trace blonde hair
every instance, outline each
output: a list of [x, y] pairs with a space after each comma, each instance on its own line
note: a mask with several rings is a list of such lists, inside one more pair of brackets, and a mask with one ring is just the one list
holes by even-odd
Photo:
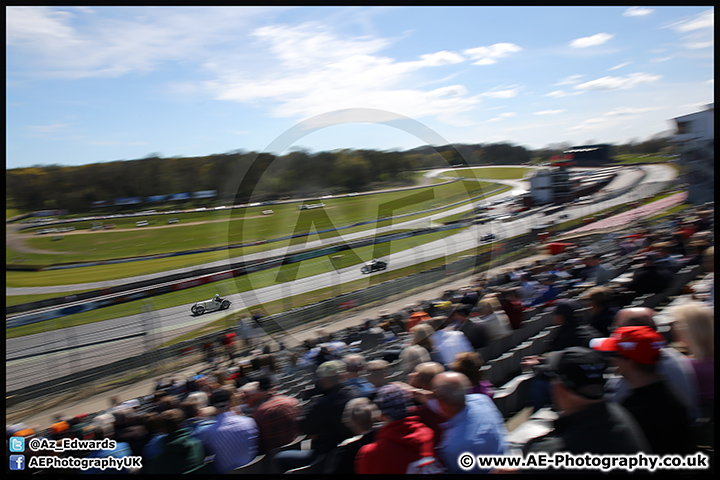
[[709, 307], [697, 302], [690, 302], [671, 309], [671, 314], [675, 321], [672, 328], [676, 329], [681, 338], [687, 345], [690, 351], [697, 359], [714, 358], [714, 317], [713, 310]]
[[497, 298], [493, 297], [486, 297], [478, 302], [478, 308], [483, 315], [488, 314], [492, 314], [492, 313], [501, 309], [501, 306]]

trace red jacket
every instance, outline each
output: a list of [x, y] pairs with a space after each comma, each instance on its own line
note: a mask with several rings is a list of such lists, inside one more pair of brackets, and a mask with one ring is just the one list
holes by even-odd
[[420, 422], [419, 417], [411, 416], [404, 419], [385, 424], [375, 435], [375, 441], [362, 447], [355, 458], [355, 472], [361, 474], [404, 474], [409, 464], [423, 457], [432, 456], [434, 447], [433, 432], [430, 428]]

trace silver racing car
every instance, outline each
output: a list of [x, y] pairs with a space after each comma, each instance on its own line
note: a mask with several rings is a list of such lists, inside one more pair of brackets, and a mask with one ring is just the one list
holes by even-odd
[[232, 302], [228, 299], [224, 299], [217, 295], [212, 299], [195, 303], [191, 308], [191, 312], [195, 315], [202, 315], [203, 313], [216, 311], [221, 310], [225, 310], [229, 308]]

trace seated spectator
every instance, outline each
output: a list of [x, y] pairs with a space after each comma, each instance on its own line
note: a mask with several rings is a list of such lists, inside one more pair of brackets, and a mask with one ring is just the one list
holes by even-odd
[[401, 371], [404, 378], [412, 372], [413, 372], [417, 365], [431, 361], [430, 355], [426, 349], [418, 345], [409, 345], [403, 349], [400, 355], [401, 365]]
[[405, 322], [405, 327], [406, 331], [410, 332], [414, 326], [425, 320], [430, 320], [431, 316], [421, 308], [415, 308], [410, 314], [408, 319]]
[[361, 447], [355, 460], [355, 472], [362, 474], [370, 473], [381, 474], [403, 474], [407, 472], [410, 464], [424, 457], [433, 457], [433, 431], [420, 422], [418, 417], [409, 416], [408, 409], [410, 398], [406, 391], [398, 385], [390, 384], [379, 389], [373, 401], [381, 412], [381, 418], [385, 423], [375, 434], [373, 442]]
[[[631, 454], [650, 451], [644, 434], [630, 413], [622, 406], [604, 401], [604, 372], [608, 364], [601, 354], [585, 347], [572, 347], [561, 351], [551, 353], [547, 363], [537, 368], [537, 375], [545, 376], [551, 383], [552, 401], [559, 416], [554, 422], [554, 429], [547, 434], [532, 440], [523, 447], [523, 454], [536, 453], [554, 454], [560, 452], [566, 452], [574, 454]], [[587, 469], [577, 473], [587, 473]]]
[[478, 352], [464, 352], [457, 355], [450, 367], [452, 371], [458, 372], [464, 374], [470, 381], [472, 387], [469, 393], [473, 394], [477, 393], [486, 395], [492, 399], [494, 393], [492, 384], [488, 381], [484, 379], [482, 374], [481, 369], [484, 364], [482, 357]]
[[452, 310], [445, 323], [445, 330], [452, 329], [457, 330], [463, 333], [474, 349], [482, 348], [488, 342], [488, 329], [485, 325], [471, 319], [470, 314], [473, 309], [472, 305], [464, 304], [459, 304]]
[[215, 422], [199, 432], [198, 436], [202, 442], [206, 454], [214, 455], [213, 468], [215, 473], [224, 474], [248, 463], [255, 458], [258, 453], [258, 446], [259, 434], [256, 421], [249, 417], [235, 414], [232, 410], [235, 401], [232, 392], [226, 389], [219, 388], [212, 392], [209, 403], [216, 408]]
[[[462, 328], [462, 326], [471, 321], [467, 320], [463, 321], [458, 319], [459, 315], [454, 312], [447, 320], [447, 324], [435, 332], [431, 338], [432, 343], [437, 351], [443, 365], [447, 367], [451, 364], [457, 353], [475, 351], [466, 334], [456, 329], [458, 327]], [[463, 305], [459, 310], [470, 306]], [[470, 325], [474, 331], [474, 325]], [[458, 321], [463, 322], [458, 325]], [[433, 357], [431, 352], [431, 359]]]
[[471, 470], [462, 470], [457, 462], [461, 454], [468, 453], [475, 455], [502, 455], [506, 453], [506, 431], [502, 416], [493, 402], [488, 396], [480, 394], [468, 394], [471, 388], [470, 382], [465, 375], [455, 372], [443, 372], [434, 377], [431, 384], [434, 398], [431, 403], [435, 403], [439, 413], [446, 421], [440, 425], [442, 431], [441, 440], [436, 447], [437, 455], [449, 473], [478, 473], [482, 471], [476, 464]]
[[606, 284], [610, 278], [609, 272], [602, 263], [602, 256], [599, 254], [593, 254], [585, 258], [585, 262], [586, 268], [583, 273], [584, 276], [583, 280], [585, 283], [589, 283], [600, 286]]
[[349, 401], [344, 408], [342, 422], [356, 435], [339, 444], [337, 448], [333, 450], [325, 465], [325, 472], [329, 474], [355, 474], [355, 459], [360, 448], [372, 442], [375, 437], [375, 433], [380, 427], [379, 421], [380, 413], [376, 406], [367, 397], [359, 397]]
[[[115, 440], [117, 441], [114, 449], [97, 450], [91, 451], [85, 458], [102, 458], [113, 457], [117, 459], [133, 456], [133, 453], [128, 443]], [[110, 418], [99, 420], [97, 416], [93, 421], [95, 427], [92, 439], [97, 440], [110, 439], [114, 439], [114, 425], [111, 419], [112, 415], [108, 415]], [[99, 468], [90, 468], [80, 472], [84, 474], [100, 474], [106, 471]], [[118, 473], [122, 474], [133, 473], [137, 469], [131, 469], [125, 467], [119, 470], [113, 470], [113, 473]]]
[[408, 376], [408, 390], [412, 396], [413, 406], [409, 408], [411, 415], [419, 417], [421, 422], [433, 430], [435, 436], [433, 441], [436, 445], [439, 441], [441, 432], [440, 428], [440, 424], [444, 422], [444, 418], [440, 416], [439, 411], [435, 402], [428, 403], [432, 396], [431, 382], [435, 376], [445, 371], [443, 365], [435, 362], [428, 362], [418, 365], [413, 373]]
[[372, 349], [385, 342], [385, 336], [383, 330], [378, 327], [369, 326], [364, 333], [361, 334], [361, 342], [359, 347], [362, 351], [366, 351]]
[[599, 351], [613, 353], [610, 360], [616, 367], [616, 372], [628, 381], [631, 390], [621, 403], [634, 417], [644, 432], [654, 454], [684, 454], [690, 452], [690, 436], [687, 412], [680, 399], [667, 386], [657, 371], [661, 348], [665, 345], [664, 337], [646, 325], [617, 328], [609, 338], [594, 339], [591, 343], [591, 347]]
[[480, 319], [478, 323], [483, 326], [484, 340], [481, 345], [479, 341], [472, 344], [474, 349], [482, 348], [488, 342], [503, 338], [511, 334], [512, 330], [508, 317], [502, 309], [500, 303], [496, 297], [487, 294], [479, 303], [477, 308]]
[[542, 287], [537, 290], [535, 294], [527, 299], [523, 304], [526, 308], [538, 305], [542, 305], [551, 302], [556, 299], [561, 292], [560, 288], [556, 284], [557, 277], [552, 274], [545, 274], [538, 277]]
[[432, 361], [442, 363], [442, 359], [437, 348], [434, 345], [432, 341], [432, 337], [435, 331], [429, 323], [420, 323], [411, 329], [412, 339], [412, 344], [420, 346], [426, 350]]
[[259, 453], [266, 453], [273, 449], [290, 443], [300, 434], [299, 427], [300, 416], [299, 401], [295, 398], [278, 394], [276, 386], [272, 382], [271, 377], [261, 377], [258, 383], [258, 397], [255, 401], [255, 406], [252, 416], [257, 425], [259, 433]]
[[599, 286], [590, 289], [586, 294], [590, 307], [586, 317], [587, 323], [604, 336], [610, 336], [609, 328], [612, 324], [614, 317], [618, 310], [617, 308], [611, 305], [613, 292], [609, 287]]
[[640, 257], [641, 261], [641, 266], [634, 271], [632, 279], [625, 287], [629, 290], [635, 292], [641, 295], [649, 293], [660, 293], [667, 289], [670, 285], [672, 278], [671, 272], [665, 266], [656, 264], [658, 256], [655, 252], [649, 252]]
[[[555, 306], [552, 316], [554, 325], [560, 325], [550, 345], [549, 352], [558, 351], [577, 346], [587, 347], [591, 339], [603, 336], [591, 327], [580, 323], [578, 311], [581, 305], [572, 300], [561, 300]], [[552, 400], [550, 389], [550, 384], [545, 377], [536, 375], [532, 382], [530, 394], [534, 412], [550, 404]], [[545, 363], [548, 359], [535, 355], [523, 357], [521, 365], [526, 369], [536, 369], [537, 366]]]
[[141, 456], [143, 448], [150, 438], [150, 433], [145, 426], [139, 423], [137, 414], [131, 409], [124, 409], [114, 413], [115, 420], [114, 437], [116, 441], [123, 442], [129, 444], [134, 456]]
[[[668, 387], [679, 397], [686, 409], [690, 424], [694, 423], [699, 414], [699, 397], [697, 381], [690, 360], [672, 347], [667, 346], [660, 349], [660, 356], [657, 367], [657, 372], [665, 381]], [[644, 307], [632, 307], [620, 310], [614, 320], [614, 329], [631, 326], [646, 326], [656, 331], [657, 329], [653, 317], [655, 313], [652, 309]], [[609, 378], [607, 388], [611, 399], [616, 402], [621, 403], [630, 392], [631, 386], [621, 375]]]
[[368, 362], [366, 367], [367, 373], [367, 381], [373, 386], [375, 390], [369, 398], [374, 397], [376, 391], [383, 386], [387, 384], [387, 378], [389, 374], [389, 364], [386, 360], [376, 359]]
[[180, 427], [185, 415], [180, 409], [173, 409], [160, 413], [159, 418], [161, 430], [165, 435], [161, 441], [159, 454], [152, 459], [147, 473], [178, 474], [184, 474], [203, 466], [205, 456], [202, 444], [198, 439], [192, 436], [189, 429]]
[[521, 281], [518, 290], [519, 298], [524, 302], [529, 299], [535, 296], [536, 291], [540, 288], [540, 284], [536, 281], [535, 281], [530, 273], [524, 273], [521, 277]]
[[520, 301], [517, 288], [511, 288], [502, 291], [499, 300], [502, 308], [508, 318], [511, 328], [515, 330], [519, 329], [524, 319], [522, 302]]
[[274, 458], [274, 463], [283, 472], [311, 464], [315, 459], [332, 451], [339, 443], [352, 436], [352, 432], [341, 422], [345, 406], [350, 400], [359, 396], [356, 388], [343, 385], [342, 378], [346, 371], [345, 363], [338, 360], [322, 363], [316, 371], [319, 396], [306, 405], [304, 415], [301, 421], [301, 431], [313, 440], [311, 450], [289, 450], [278, 453]]
[[350, 354], [343, 357], [343, 360], [346, 366], [346, 373], [343, 382], [345, 385], [352, 386], [358, 389], [361, 395], [365, 397], [369, 397], [373, 395], [375, 391], [375, 388], [369, 381], [362, 377], [365, 371], [366, 364], [363, 356], [359, 354]]
[[691, 364], [696, 375], [698, 386], [701, 413], [704, 418], [713, 418], [714, 414], [714, 315], [712, 309], [700, 303], [693, 302], [673, 308], [670, 313], [674, 319], [673, 330], [679, 341], [687, 346]]

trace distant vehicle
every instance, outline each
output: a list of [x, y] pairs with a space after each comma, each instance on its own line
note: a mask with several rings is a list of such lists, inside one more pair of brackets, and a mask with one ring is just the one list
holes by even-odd
[[561, 219], [565, 219], [569, 218], [569, 215], [565, 213], [563, 213], [559, 215], [560, 220]]
[[481, 241], [485, 242], [486, 241], [491, 241], [496, 239], [496, 238], [495, 234], [489, 233], [487, 234], [486, 234], [481, 237]]
[[272, 210], [266, 210], [262, 211], [262, 214], [265, 215], [270, 215], [274, 214], [274, 211]]
[[361, 267], [361, 273], [366, 274], [372, 273], [378, 271], [385, 270], [387, 267], [387, 262], [380, 261], [373, 259], [372, 261], [367, 263]]
[[230, 300], [224, 299], [220, 297], [218, 297], [205, 301], [198, 302], [192, 305], [191, 312], [195, 315], [202, 315], [203, 313], [216, 311], [221, 310], [225, 310], [229, 308], [232, 302]]
[[150, 225], [149, 224], [149, 222], [145, 220], [141, 221], [137, 221], [136, 223], [136, 227], [141, 227]]
[[178, 223], [179, 221], [180, 220], [176, 218], [173, 218], [169, 219], [167, 223], [170, 224]]

